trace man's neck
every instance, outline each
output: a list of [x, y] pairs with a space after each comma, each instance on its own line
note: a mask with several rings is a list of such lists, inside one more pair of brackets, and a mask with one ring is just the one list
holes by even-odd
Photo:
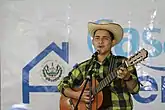
[[110, 53], [103, 54], [99, 54], [98, 56], [98, 60], [101, 64], [103, 62], [106, 57], [111, 53], [109, 52]]

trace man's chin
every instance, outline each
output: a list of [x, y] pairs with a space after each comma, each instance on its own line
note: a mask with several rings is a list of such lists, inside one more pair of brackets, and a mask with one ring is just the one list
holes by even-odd
[[111, 53], [108, 51], [101, 51], [100, 50], [99, 55], [107, 55]]

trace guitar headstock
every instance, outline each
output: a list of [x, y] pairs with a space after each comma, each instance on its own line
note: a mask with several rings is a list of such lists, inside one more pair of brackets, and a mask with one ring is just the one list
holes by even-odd
[[126, 61], [126, 65], [129, 66], [134, 65], [140, 62], [145, 60], [148, 56], [148, 51], [143, 48], [144, 49], [142, 49], [136, 53], [136, 54], [132, 56]]

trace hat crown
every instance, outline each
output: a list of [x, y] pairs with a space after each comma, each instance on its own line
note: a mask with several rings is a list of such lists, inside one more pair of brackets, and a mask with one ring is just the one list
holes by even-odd
[[112, 23], [112, 21], [106, 20], [101, 20], [96, 24], [108, 24]]

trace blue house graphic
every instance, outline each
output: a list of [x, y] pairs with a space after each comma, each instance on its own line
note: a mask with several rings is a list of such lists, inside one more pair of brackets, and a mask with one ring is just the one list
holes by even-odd
[[69, 61], [69, 50], [68, 46], [69, 48], [69, 43], [67, 42], [62, 42], [62, 49], [57, 46], [53, 41], [47, 48], [46, 48], [37, 56], [23, 68], [22, 73], [22, 91], [23, 103], [27, 103], [28, 105], [29, 101], [29, 93], [32, 92], [58, 92], [57, 86], [35, 86], [29, 85], [29, 71], [34, 67], [44, 58], [51, 52], [53, 51], [54, 52], [66, 62], [68, 63]]

